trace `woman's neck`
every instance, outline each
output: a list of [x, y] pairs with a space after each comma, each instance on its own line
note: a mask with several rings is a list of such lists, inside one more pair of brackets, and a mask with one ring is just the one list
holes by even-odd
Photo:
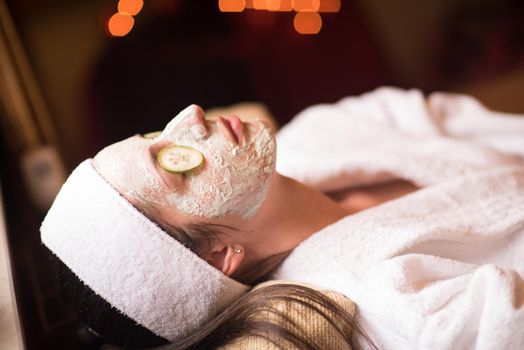
[[290, 178], [275, 173], [266, 199], [253, 223], [253, 228], [245, 248], [250, 252], [245, 256], [252, 263], [263, 260], [269, 256], [286, 252], [291, 250], [314, 233], [348, 215], [348, 211], [331, 199], [319, 191], [306, 186]]

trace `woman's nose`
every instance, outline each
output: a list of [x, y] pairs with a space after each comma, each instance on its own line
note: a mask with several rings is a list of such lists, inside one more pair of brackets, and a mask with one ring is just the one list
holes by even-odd
[[174, 135], [178, 134], [185, 129], [189, 129], [190, 132], [196, 137], [201, 138], [206, 136], [208, 132], [207, 127], [205, 123], [204, 116], [204, 112], [202, 108], [196, 104], [192, 104], [186, 108], [182, 111], [174, 118], [167, 124], [162, 133], [164, 137], [174, 136]]

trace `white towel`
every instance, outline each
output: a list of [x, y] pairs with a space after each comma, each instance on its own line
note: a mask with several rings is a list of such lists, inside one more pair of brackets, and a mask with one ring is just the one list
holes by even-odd
[[226, 276], [170, 236], [131, 205], [97, 173], [89, 159], [81, 163], [73, 172], [64, 184], [42, 224], [41, 229], [42, 242], [82, 281], [115, 308], [155, 334], [171, 341], [179, 340], [190, 334], [213, 318], [216, 314], [248, 291], [248, 287]]
[[359, 97], [348, 97], [333, 105], [315, 105], [303, 111], [277, 134], [277, 171], [316, 188], [327, 191], [399, 178], [409, 180], [420, 186], [426, 186], [467, 173], [501, 164], [519, 164], [524, 157], [524, 117], [492, 112], [482, 107], [478, 102], [467, 96], [440, 93], [431, 95], [427, 101], [418, 90], [405, 91], [391, 88], [382, 88]]
[[279, 134], [279, 157], [276, 163], [281, 172], [326, 190], [395, 178], [404, 178], [426, 187], [414, 193], [347, 217], [313, 235], [294, 250], [273, 276], [279, 279], [293, 279], [340, 291], [356, 302], [359, 322], [379, 347], [386, 349], [523, 349], [524, 342], [524, 166], [521, 160], [524, 154], [524, 117], [491, 113], [469, 97], [434, 93], [427, 103], [419, 92], [390, 89], [381, 89], [358, 98], [347, 98], [333, 106], [323, 105], [309, 108]]

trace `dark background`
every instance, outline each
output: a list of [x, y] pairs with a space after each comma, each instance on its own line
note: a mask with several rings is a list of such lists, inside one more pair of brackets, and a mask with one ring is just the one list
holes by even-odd
[[[178, 111], [193, 102], [207, 108], [227, 105], [243, 101], [263, 102], [282, 125], [307, 105], [322, 102], [334, 102], [345, 96], [360, 94], [384, 84], [427, 91], [444, 90], [473, 94], [490, 107], [508, 112], [524, 113], [524, 2], [514, 0], [342, 0], [341, 12], [333, 14], [322, 14], [323, 26], [319, 35], [310, 36], [297, 34], [293, 27], [293, 14], [249, 10], [241, 13], [220, 13], [215, 0], [147, 0], [130, 34], [122, 38], [109, 38], [104, 29], [105, 22], [116, 10], [117, 0], [11, 0], [7, 2], [45, 100], [58, 136], [58, 148], [68, 171], [105, 145], [134, 134], [162, 128]], [[20, 154], [1, 139], [1, 177], [18, 301], [28, 349], [96, 348], [74, 317], [60, 302], [54, 278], [39, 242], [38, 226], [44, 214], [30, 206], [17, 166], [3, 166], [16, 163]]]
[[[524, 4], [518, 0], [343, 0], [340, 13], [323, 13], [323, 26], [319, 35], [299, 35], [292, 26], [293, 14], [250, 10], [239, 13], [220, 13], [215, 0], [148, 0], [136, 18], [136, 23], [130, 34], [122, 38], [111, 38], [106, 35], [104, 23], [116, 10], [117, 0], [41, 0], [9, 0], [9, 4], [46, 99], [58, 133], [62, 152], [67, 165], [71, 167], [103, 146], [137, 132], [158, 129], [191, 102], [209, 108], [246, 100], [263, 102], [282, 124], [306, 106], [320, 102], [333, 102], [344, 96], [358, 94], [385, 84], [408, 88], [415, 87], [425, 91], [448, 90], [475, 93], [481, 85], [493, 85], [496, 78], [520, 73], [517, 78], [523, 79], [524, 51]], [[522, 104], [517, 106], [479, 94], [488, 104], [511, 111], [524, 110]]]

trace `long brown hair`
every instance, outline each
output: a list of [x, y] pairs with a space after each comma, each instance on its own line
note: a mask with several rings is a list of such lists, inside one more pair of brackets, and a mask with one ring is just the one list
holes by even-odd
[[[259, 337], [273, 344], [279, 348], [289, 349], [322, 350], [326, 349], [325, 340], [310, 336], [311, 331], [304, 322], [299, 322], [290, 315], [289, 310], [298, 309], [304, 314], [308, 312], [314, 314], [317, 319], [315, 325], [319, 325], [323, 321], [329, 328], [330, 337], [336, 336], [345, 344], [344, 348], [355, 348], [352, 338], [352, 332], [361, 336], [373, 350], [377, 348], [366, 333], [354, 322], [352, 314], [345, 308], [321, 292], [302, 285], [290, 284], [274, 284], [251, 291], [220, 313], [217, 317], [194, 333], [182, 340], [160, 348], [167, 350], [213, 349], [251, 337]], [[259, 317], [262, 313], [266, 317]], [[282, 305], [288, 306], [282, 309]]]

